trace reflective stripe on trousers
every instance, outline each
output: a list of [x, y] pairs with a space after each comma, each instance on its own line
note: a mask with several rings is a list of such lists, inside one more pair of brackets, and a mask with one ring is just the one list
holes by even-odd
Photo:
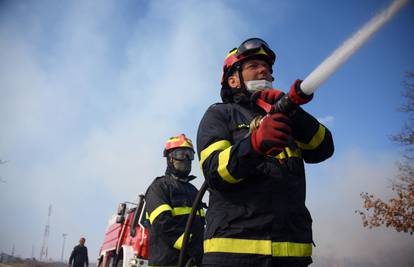
[[245, 239], [223, 238], [213, 238], [204, 241], [204, 253], [220, 252], [223, 253], [231, 253], [252, 254], [267, 255], [275, 257], [307, 257], [312, 255], [312, 243], [279, 242], [273, 242], [270, 240], [255, 240]]

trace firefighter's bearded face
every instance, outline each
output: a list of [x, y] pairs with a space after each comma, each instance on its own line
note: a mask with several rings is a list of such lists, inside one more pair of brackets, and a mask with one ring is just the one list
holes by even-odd
[[168, 154], [168, 164], [173, 174], [180, 178], [185, 178], [190, 174], [192, 161], [194, 158], [194, 151], [188, 148], [178, 148], [173, 150]]

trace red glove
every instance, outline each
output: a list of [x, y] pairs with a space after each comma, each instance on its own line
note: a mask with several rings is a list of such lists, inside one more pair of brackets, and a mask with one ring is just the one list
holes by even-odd
[[257, 92], [252, 95], [252, 102], [255, 103], [256, 103], [257, 99], [259, 98], [272, 105], [276, 103], [284, 94], [282, 91], [275, 89], [265, 89], [267, 90], [262, 90]]
[[265, 116], [260, 125], [258, 129], [251, 134], [251, 143], [254, 150], [258, 154], [274, 156], [280, 153], [283, 149], [288, 143], [288, 139], [291, 132], [290, 122], [288, 117], [280, 113]]
[[307, 95], [301, 90], [300, 85], [302, 81], [300, 80], [296, 80], [293, 85], [292, 85], [288, 94], [290, 100], [297, 105], [302, 105], [307, 103], [311, 101], [313, 97], [313, 92], [311, 95]]

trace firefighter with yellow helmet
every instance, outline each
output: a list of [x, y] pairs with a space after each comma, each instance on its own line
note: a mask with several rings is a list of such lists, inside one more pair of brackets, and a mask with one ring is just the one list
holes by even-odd
[[[198, 191], [190, 182], [195, 176], [190, 175], [192, 162], [194, 158], [194, 152], [192, 141], [183, 134], [169, 139], [165, 144], [164, 155], [167, 160], [167, 168], [164, 176], [158, 177], [154, 180], [147, 190], [145, 198], [147, 215], [150, 223], [149, 258], [149, 266], [177, 266], [179, 255], [181, 248], [187, 219], [191, 211], [191, 208]], [[204, 210], [200, 205], [194, 223], [191, 229], [190, 240], [187, 251], [188, 257], [192, 259], [194, 264], [199, 264], [203, 253], [202, 248], [204, 225]]]
[[290, 114], [273, 113], [268, 111], [285, 94], [273, 88], [272, 69], [276, 56], [265, 41], [258, 38], [251, 38], [229, 52], [224, 62], [221, 84], [221, 95], [223, 102], [210, 106], [203, 116], [198, 129], [197, 140], [197, 148], [202, 170], [209, 187], [209, 209], [206, 215], [206, 228], [204, 238], [204, 247], [203, 266], [256, 266], [289, 266], [304, 267], [312, 263], [312, 220], [309, 212], [305, 205], [306, 185], [304, 163], [319, 163], [330, 157], [334, 150], [331, 132], [298, 105], [309, 101], [313, 98], [302, 94], [297, 90], [298, 80], [287, 94], [298, 106]]

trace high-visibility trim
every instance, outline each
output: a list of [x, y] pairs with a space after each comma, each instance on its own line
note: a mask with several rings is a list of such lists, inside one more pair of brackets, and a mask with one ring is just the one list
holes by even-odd
[[272, 251], [271, 240], [254, 240], [244, 239], [222, 238], [211, 238], [213, 239], [208, 239], [204, 241], [204, 253], [220, 252], [227, 253], [233, 253], [254, 254], [271, 255]]
[[181, 250], [184, 236], [184, 232], [175, 242], [173, 246], [176, 249]]
[[[149, 217], [150, 223], [152, 224], [155, 219], [162, 213], [166, 211], [171, 211], [172, 215], [173, 216], [177, 216], [190, 214], [192, 209], [191, 207], [187, 207], [185, 206], [181, 207], [177, 207], [171, 208], [171, 206], [167, 204], [163, 204], [156, 208], [149, 216], [147, 215], [147, 219]], [[196, 215], [203, 217], [205, 216], [204, 210], [202, 209], [201, 209], [196, 212]]]
[[[175, 242], [173, 246], [176, 249], [181, 250], [184, 236], [185, 233], [183, 233]], [[190, 232], [190, 236], [189, 241], [191, 240], [192, 235]]]
[[[174, 207], [172, 210], [172, 215], [175, 216], [186, 215], [191, 213], [192, 209], [192, 207], [188, 207], [185, 206], [181, 207]], [[196, 214], [197, 215], [204, 217], [205, 216], [204, 211], [205, 210], [201, 209], [197, 211]]]
[[277, 155], [276, 156], [277, 159], [283, 159], [287, 158], [287, 156], [284, 150], [282, 151]]
[[224, 150], [225, 151], [220, 152], [218, 162], [218, 166], [217, 170], [222, 179], [229, 183], [234, 184], [239, 182], [243, 180], [241, 179], [235, 179], [229, 172], [227, 168], [229, 161], [231, 149], [233, 147], [229, 147]]
[[276, 156], [277, 159], [282, 159], [289, 158], [293, 157], [302, 158], [302, 157], [300, 149], [292, 149], [288, 147], [285, 147], [283, 151]]
[[154, 220], [162, 213], [166, 211], [171, 211], [173, 210], [170, 205], [166, 204], [163, 204], [159, 206], [150, 214], [149, 219], [151, 224], [153, 224]]
[[286, 147], [285, 150], [287, 154], [288, 157], [291, 158], [289, 157], [294, 157], [301, 158], [301, 153], [300, 149], [292, 149], [288, 147]]
[[214, 152], [217, 151], [221, 151], [231, 146], [231, 143], [227, 140], [221, 140], [216, 142], [215, 142], [210, 145], [200, 153], [200, 164], [201, 168], [203, 168], [203, 164], [206, 159]]
[[192, 207], [187, 207], [183, 206], [185, 207], [174, 207], [172, 211], [172, 215], [175, 216], [190, 214], [192, 209], [190, 208]]
[[222, 178], [225, 181], [233, 184], [241, 181], [241, 179], [236, 179], [228, 172], [227, 167], [229, 161], [231, 148], [231, 143], [227, 140], [220, 140], [212, 144], [202, 151], [201, 150], [200, 157], [200, 164], [201, 168], [203, 168], [203, 164], [206, 159], [214, 152], [217, 151], [221, 151], [218, 157], [218, 166], [217, 171]]
[[259, 51], [255, 52], [254, 55], [264, 55], [269, 57], [269, 54], [261, 47]]
[[305, 144], [306, 143], [297, 142], [299, 147], [302, 149], [307, 150], [312, 150], [318, 147], [322, 142], [324, 140], [326, 128], [321, 124], [319, 124], [319, 126], [318, 130], [309, 143]]
[[237, 49], [233, 49], [235, 50], [230, 51], [228, 55], [227, 55], [225, 59], [226, 59], [231, 56], [235, 54], [237, 51]]
[[283, 242], [272, 242], [272, 256], [277, 257], [303, 257], [312, 256], [312, 248], [313, 248], [311, 243], [305, 243]]
[[228, 253], [251, 254], [266, 255], [276, 257], [306, 257], [312, 255], [312, 243], [279, 242], [273, 242], [270, 240], [255, 240], [245, 239], [223, 238], [213, 238], [204, 241], [204, 253]]
[[200, 217], [205, 217], [205, 212], [203, 208], [202, 208], [197, 211], [197, 215], [202, 216]]

